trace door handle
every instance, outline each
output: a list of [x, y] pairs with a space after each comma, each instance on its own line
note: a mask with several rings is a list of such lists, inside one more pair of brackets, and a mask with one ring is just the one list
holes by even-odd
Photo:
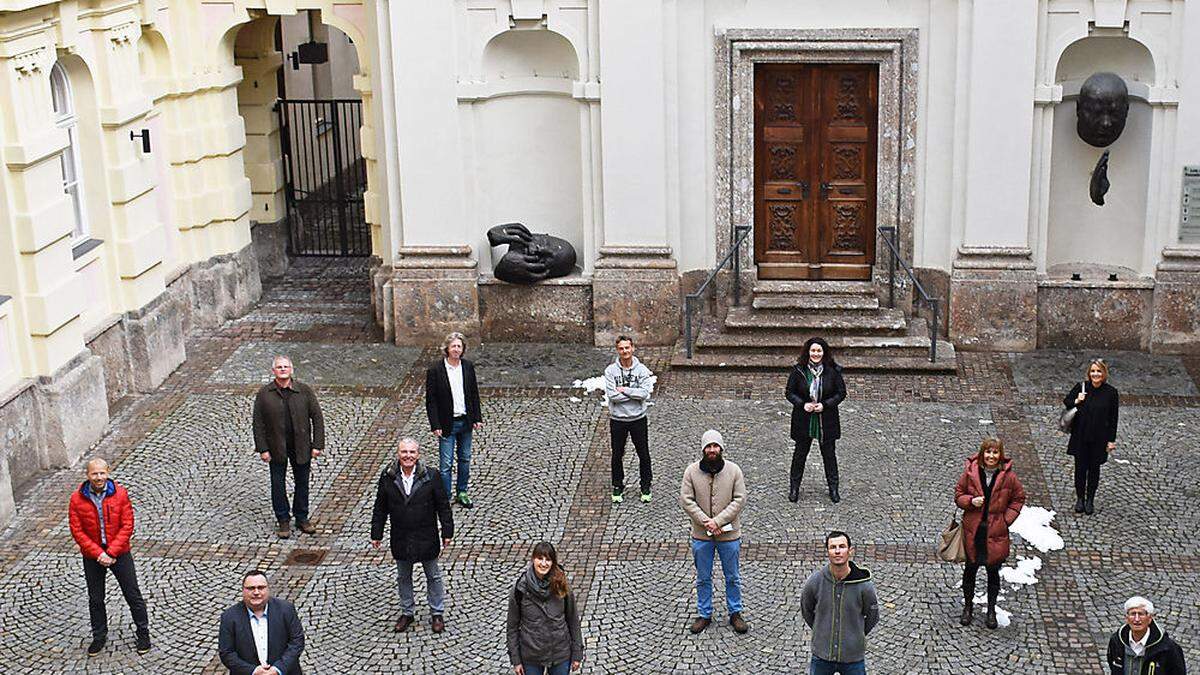
[[791, 191], [792, 192], [790, 188], [779, 188], [778, 191], [779, 194], [791, 194]]
[[800, 181], [799, 183], [801, 191], [802, 199], [806, 200], [809, 198], [810, 190], [810, 184], [806, 181]]
[[819, 188], [820, 186], [820, 195], [822, 199], [827, 199], [831, 188], [830, 184], [827, 182], [821, 182]]

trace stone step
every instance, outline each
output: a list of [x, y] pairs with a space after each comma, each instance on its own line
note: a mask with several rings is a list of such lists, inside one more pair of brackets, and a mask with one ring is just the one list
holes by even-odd
[[780, 294], [773, 293], [754, 297], [752, 307], [757, 310], [793, 310], [814, 312], [847, 311], [874, 311], [880, 309], [880, 304], [876, 296], [859, 295]]
[[758, 280], [753, 287], [753, 291], [756, 296], [774, 294], [837, 295], [875, 295], [875, 288], [872, 282], [866, 281], [808, 280]]
[[[689, 360], [681, 349], [674, 353], [671, 363], [672, 370], [726, 371], [788, 372], [796, 361], [795, 357], [782, 354], [743, 354], [697, 353]], [[930, 362], [927, 356], [838, 356], [837, 360], [845, 372], [868, 373], [907, 373], [956, 374], [956, 357], [952, 349], [945, 354], [939, 351], [937, 362]]]
[[[698, 353], [719, 353], [780, 354], [796, 357], [802, 355], [804, 342], [812, 335], [795, 333], [785, 335], [750, 333], [724, 333], [714, 330], [702, 330], [696, 341], [694, 351]], [[870, 356], [911, 356], [918, 357], [929, 354], [929, 337], [910, 335], [894, 336], [830, 336], [826, 339], [838, 359], [843, 355]], [[953, 353], [953, 345], [947, 341], [938, 340], [938, 352]]]
[[902, 335], [906, 333], [907, 322], [902, 312], [895, 309], [883, 309], [875, 313], [837, 313], [809, 314], [792, 311], [762, 312], [749, 307], [734, 307], [728, 311], [725, 321], [725, 330], [730, 332], [749, 331], [765, 331], [778, 334], [799, 333], [826, 335]]

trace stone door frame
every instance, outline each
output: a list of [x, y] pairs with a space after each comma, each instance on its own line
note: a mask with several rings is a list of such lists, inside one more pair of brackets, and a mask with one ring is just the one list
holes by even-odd
[[[722, 258], [734, 241], [733, 223], [753, 223], [754, 95], [754, 64], [762, 62], [789, 63], [870, 63], [879, 65], [877, 144], [877, 227], [899, 225], [899, 248], [904, 258], [912, 264], [916, 185], [916, 150], [918, 75], [918, 29], [909, 28], [772, 29], [736, 28], [719, 33], [715, 39], [714, 127], [715, 131], [714, 250], [716, 261]], [[887, 283], [888, 245], [877, 240], [873, 280], [878, 287]], [[744, 268], [756, 274], [752, 244], [741, 255]], [[907, 278], [901, 272], [896, 281], [907, 308], [909, 296]]]

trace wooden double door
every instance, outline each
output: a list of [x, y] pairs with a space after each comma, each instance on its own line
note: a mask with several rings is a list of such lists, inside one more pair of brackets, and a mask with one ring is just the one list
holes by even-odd
[[870, 279], [875, 252], [878, 82], [878, 66], [866, 64], [759, 64], [755, 66], [754, 95], [754, 196], [755, 258], [760, 279]]

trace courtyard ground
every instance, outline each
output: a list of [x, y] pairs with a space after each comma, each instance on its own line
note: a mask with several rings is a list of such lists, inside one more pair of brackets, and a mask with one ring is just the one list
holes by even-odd
[[[1200, 651], [1200, 528], [1197, 412], [1200, 407], [1200, 360], [1104, 352], [1123, 400], [1117, 461], [1105, 465], [1094, 517], [1073, 515], [1072, 467], [1054, 420], [1062, 397], [1094, 353], [1049, 352], [1016, 355], [959, 353], [958, 376], [848, 376], [839, 447], [843, 502], [832, 506], [825, 495], [818, 451], [811, 454], [799, 504], [785, 501], [790, 452], [785, 376], [666, 372], [669, 348], [643, 348], [638, 354], [659, 377], [649, 424], [655, 478], [653, 502], [609, 502], [607, 416], [596, 395], [570, 388], [573, 381], [601, 374], [612, 352], [581, 345], [473, 344], [466, 355], [477, 362], [486, 426], [475, 435], [471, 511], [455, 507], [456, 537], [442, 557], [449, 597], [444, 635], [430, 632], [421, 576], [417, 574], [418, 623], [404, 635], [391, 631], [399, 610], [391, 555], [369, 548], [369, 515], [376, 477], [402, 435], [422, 440], [425, 461], [437, 462], [423, 407], [423, 371], [436, 352], [385, 344], [372, 324], [362, 264], [300, 259], [284, 282], [267, 284], [261, 305], [247, 316], [189, 339], [187, 361], [157, 392], [124, 400], [95, 452], [111, 460], [115, 479], [129, 488], [138, 520], [132, 549], [150, 613], [155, 649], [137, 657], [133, 629], [114, 579], [109, 578], [110, 639], [104, 655], [87, 659], [88, 623], [82, 565], [65, 520], [68, 496], [82, 479], [82, 467], [55, 471], [24, 487], [13, 523], [0, 535], [0, 671], [7, 673], [223, 672], [215, 653], [219, 613], [240, 597], [241, 573], [256, 566], [269, 572], [273, 594], [294, 600], [308, 632], [302, 666], [310, 673], [392, 672], [511, 673], [503, 646], [506, 595], [535, 541], [555, 541], [582, 608], [586, 673], [792, 673], [806, 671], [810, 636], [799, 615], [799, 593], [806, 576], [824, 560], [821, 539], [828, 529], [845, 529], [854, 536], [857, 562], [874, 570], [882, 618], [869, 640], [868, 666], [873, 673], [1104, 673], [1104, 648], [1128, 595], [1145, 594], [1159, 607], [1159, 620], [1194, 663]], [[1013, 556], [1040, 556], [1037, 584], [1001, 591], [1012, 623], [996, 631], [958, 625], [960, 567], [939, 562], [934, 543], [950, 516], [954, 480], [982, 436], [1000, 435], [1034, 505], [1053, 509], [1066, 548], [1043, 553], [1014, 541]], [[697, 637], [685, 630], [694, 612], [693, 572], [684, 517], [675, 500], [684, 466], [700, 456], [699, 437], [710, 426], [724, 433], [728, 457], [743, 466], [750, 495], [743, 517], [744, 600], [751, 633], [739, 637], [727, 626], [718, 571], [713, 626]], [[316, 386], [327, 422], [327, 450], [312, 470], [312, 511], [319, 533], [275, 539], [266, 467], [254, 452], [249, 414], [254, 391], [267, 380], [272, 353], [291, 354], [297, 378]], [[627, 451], [627, 475], [636, 478], [636, 453]]]

